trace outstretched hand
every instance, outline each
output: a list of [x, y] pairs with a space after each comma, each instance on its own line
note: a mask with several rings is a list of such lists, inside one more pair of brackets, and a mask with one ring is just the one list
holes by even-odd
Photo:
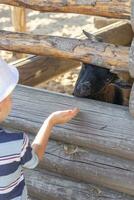
[[53, 126], [57, 124], [62, 124], [66, 123], [71, 120], [71, 119], [77, 115], [80, 110], [77, 108], [73, 108], [75, 109], [72, 109], [60, 111], [53, 112], [49, 117], [50, 120]]
[[42, 160], [44, 153], [45, 150], [48, 142], [49, 137], [51, 133], [52, 128], [57, 124], [63, 124], [69, 121], [74, 117], [76, 116], [79, 111], [79, 109], [77, 108], [73, 108], [75, 109], [72, 109], [60, 111], [53, 112], [53, 113], [49, 115], [49, 116], [44, 122], [38, 133], [33, 142], [32, 147], [38, 156], [39, 159]]

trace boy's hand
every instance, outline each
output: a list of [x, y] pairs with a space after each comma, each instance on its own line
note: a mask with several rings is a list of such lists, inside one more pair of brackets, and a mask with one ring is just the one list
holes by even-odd
[[53, 126], [57, 124], [63, 124], [69, 121], [78, 114], [79, 110], [78, 108], [73, 108], [75, 109], [71, 109], [62, 111], [58, 111], [54, 112], [48, 117]]
[[72, 119], [72, 118], [76, 116], [76, 114], [80, 111], [78, 110], [80, 109], [76, 108], [74, 109], [73, 109], [61, 111], [54, 112], [51, 114], [49, 116], [44, 122], [33, 142], [32, 147], [38, 156], [39, 159], [42, 160], [44, 153], [45, 150], [48, 142], [49, 137], [51, 133], [51, 131], [54, 125], [59, 124], [63, 124], [67, 122]]

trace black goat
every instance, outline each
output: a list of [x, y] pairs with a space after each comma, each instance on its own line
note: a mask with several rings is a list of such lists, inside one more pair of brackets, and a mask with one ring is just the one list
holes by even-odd
[[126, 83], [125, 81], [121, 81], [118, 77], [118, 76], [110, 72], [110, 70], [108, 69], [103, 68], [90, 64], [83, 63], [82, 68], [78, 77], [73, 93], [73, 95], [79, 97], [83, 97], [107, 102], [122, 105], [128, 105], [128, 101], [131, 88], [131, 84]]

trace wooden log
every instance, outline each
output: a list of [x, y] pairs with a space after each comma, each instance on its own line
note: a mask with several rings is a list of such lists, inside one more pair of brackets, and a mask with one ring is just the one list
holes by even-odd
[[[60, 59], [51, 57], [35, 56], [32, 56], [12, 62], [11, 64], [15, 65], [18, 69], [20, 74], [20, 79], [19, 83], [26, 85], [33, 86], [34, 86], [41, 83], [41, 82], [46, 81], [69, 70], [79, 66], [80, 64], [79, 62], [72, 60]], [[107, 26], [99, 30], [94, 33], [95, 36], [99, 36], [105, 41], [103, 42], [113, 43], [117, 45], [128, 45], [132, 39], [133, 33], [132, 34], [132, 29], [130, 23], [127, 21], [120, 21], [108, 26]]]
[[133, 39], [129, 53], [129, 70], [130, 74], [134, 79], [134, 39]]
[[71, 145], [57, 143], [53, 141], [49, 141], [46, 152], [44, 156], [44, 160], [40, 163], [39, 167], [62, 175], [74, 178], [75, 180], [79, 180], [86, 183], [92, 183], [100, 185], [109, 188], [113, 189], [116, 191], [123, 192], [132, 195], [134, 195], [133, 185], [134, 183], [134, 168], [133, 161], [124, 160], [117, 157], [102, 154], [98, 152], [81, 148], [75, 145], [73, 149]]
[[53, 129], [51, 138], [58, 141], [61, 141], [93, 149], [119, 156], [125, 158], [129, 159], [134, 160], [134, 144], [133, 140], [134, 120], [130, 115], [127, 107], [95, 101], [88, 99], [84, 99], [78, 98], [68, 95], [59, 94], [39, 89], [32, 88], [24, 86], [18, 86], [15, 91], [13, 97], [14, 101], [13, 108], [12, 112], [8, 118], [4, 123], [3, 121], [3, 126], [8, 127], [12, 127], [27, 132], [31, 132], [32, 134], [36, 134], [41, 125], [49, 114], [57, 110], [67, 109], [71, 107], [79, 107], [81, 111], [78, 116], [69, 123], [60, 126], [60, 124]]
[[134, 0], [131, 0], [131, 23], [133, 31], [134, 31]]
[[[129, 54], [129, 70], [130, 74], [134, 79], [134, 39], [133, 39]], [[130, 95], [129, 104], [129, 109], [130, 113], [134, 118], [134, 82], [133, 85]]]
[[112, 69], [115, 68], [116, 70], [123, 71], [128, 71], [128, 55], [129, 47], [126, 47], [114, 45], [106, 43], [98, 42], [87, 40], [83, 40], [77, 39], [52, 36], [32, 35], [33, 34], [20, 33], [16, 33], [4, 31], [0, 31], [0, 49], [5, 50], [20, 52], [21, 52], [38, 55], [44, 55], [57, 57], [75, 60], [93, 64], [98, 66], [102, 66], [106, 68]]
[[21, 7], [22, 8], [16, 7], [11, 7], [11, 12], [12, 24], [14, 28], [14, 31], [19, 32], [26, 32], [26, 9]]
[[32, 56], [12, 62], [11, 64], [17, 67], [19, 71], [20, 77], [19, 83], [23, 84], [24, 85], [35, 86], [43, 82], [55, 77], [56, 76], [66, 72], [70, 70], [79, 66], [80, 66], [80, 63], [76, 61], [72, 60], [61, 59], [45, 56]]
[[95, 28], [99, 29], [112, 24], [113, 23], [117, 22], [118, 21], [120, 20], [115, 18], [110, 18], [97, 16], [95, 17], [94, 18], [94, 24]]
[[134, 118], [134, 85], [133, 83], [132, 89], [130, 94], [129, 105], [129, 109], [130, 113]]
[[[75, 180], [75, 190], [78, 185], [77, 181], [90, 184], [92, 183], [110, 188], [120, 192], [127, 193], [130, 195], [134, 195], [133, 186], [134, 168], [133, 161], [124, 160], [118, 157], [113, 156], [100, 153], [97, 151], [90, 150], [74, 145], [49, 140], [47, 147], [47, 149], [45, 153], [44, 158], [39, 165], [37, 170], [42, 172], [44, 175], [45, 169], [56, 174], [49, 173], [51, 175], [56, 175], [56, 181], [54, 177], [49, 180], [49, 176], [46, 178], [41, 175], [35, 175], [36, 173], [34, 172], [35, 179], [30, 178], [34, 176], [27, 176], [28, 180], [30, 179], [29, 184], [32, 191], [34, 189], [37, 194], [34, 196], [38, 195], [38, 190], [35, 189], [40, 187], [40, 197], [46, 193], [46, 197], [51, 199], [49, 195], [55, 195], [56, 199], [59, 194], [56, 189], [60, 192], [60, 188], [56, 186], [60, 186], [62, 184], [63, 187], [69, 184], [73, 186], [72, 183], [65, 181], [65, 177]], [[38, 181], [38, 176], [40, 177], [40, 181], [35, 184], [34, 185], [34, 180]], [[49, 189], [44, 186], [43, 179], [47, 185], [47, 187], [49, 183]], [[33, 140], [33, 135], [29, 134], [30, 139]], [[53, 188], [50, 187], [53, 182]], [[65, 196], [69, 198], [67, 194]], [[81, 198], [85, 196], [78, 195], [82, 197]], [[71, 193], [73, 196], [73, 191]], [[62, 198], [64, 197], [64, 192]], [[56, 188], [54, 188], [55, 184]], [[55, 192], [57, 195], [56, 197]], [[75, 193], [74, 198], [75, 200]], [[76, 192], [79, 193], [79, 191]], [[61, 191], [60, 194], [61, 196]]]
[[[26, 85], [33, 86], [34, 86], [41, 83], [41, 82], [46, 81], [69, 70], [74, 68], [80, 65], [80, 63], [76, 61], [72, 60], [68, 60], [55, 58], [51, 57], [35, 56], [32, 56], [12, 62], [11, 64], [15, 65], [18, 69], [20, 74], [20, 79], [19, 83]], [[100, 29], [93, 33], [96, 37], [97, 36], [101, 37], [104, 41], [104, 42], [113, 43], [117, 45], [128, 45], [132, 39], [133, 34], [131, 26], [129, 22], [128, 21], [124, 21], [122, 20], [111, 25]]]
[[117, 45], [122, 45], [126, 46], [127, 44], [127, 46], [131, 44], [134, 34], [132, 28], [132, 27], [129, 21], [121, 20], [122, 21], [118, 21], [102, 28], [101, 28], [93, 33], [95, 35], [93, 36], [98, 36], [102, 38], [104, 42], [109, 43], [111, 43]]
[[[103, 41], [107, 43], [111, 43], [117, 45], [125, 45], [129, 46], [132, 41], [134, 35], [133, 32], [132, 27], [129, 21], [126, 21], [122, 20], [117, 22], [111, 24], [111, 25], [106, 26], [94, 32], [93, 34], [95, 37], [99, 37], [102, 38]], [[121, 80], [125, 81], [130, 84], [132, 84], [133, 81], [131, 77], [129, 72], [119, 72], [118, 70], [114, 69], [112, 69], [111, 72], [112, 72], [119, 75], [118, 76]], [[87, 35], [88, 37], [88, 32]], [[125, 91], [126, 92], [127, 88]]]
[[[116, 45], [130, 45], [131, 42], [133, 38], [133, 33], [131, 25], [129, 21], [122, 20], [117, 22], [102, 28], [94, 32], [93, 34], [95, 37], [99, 37], [102, 38], [103, 41], [108, 43], [112, 43]], [[133, 83], [134, 79], [131, 77], [129, 72], [120, 72], [115, 69], [112, 69], [111, 72], [117, 74], [119, 79], [125, 83], [126, 85], [129, 84], [129, 87], [124, 87], [123, 84], [120, 86], [117, 87], [120, 88], [121, 94], [122, 92], [123, 101], [123, 105], [127, 105], [128, 107], [130, 94], [131, 90], [131, 87]], [[112, 95], [112, 90], [110, 92]]]
[[[75, 185], [75, 190], [70, 191], [74, 198], [78, 198], [75, 192], [77, 190], [81, 199], [87, 199], [92, 196], [96, 200], [102, 200], [108, 197], [113, 197], [113, 199], [121, 199], [123, 200], [132, 199], [134, 198], [124, 193], [130, 193], [132, 196], [133, 194], [131, 181], [133, 176], [134, 171], [133, 162], [126, 160], [121, 159], [117, 157], [104, 154], [100, 153], [96, 151], [86, 149], [78, 146], [49, 140], [43, 161], [39, 164], [37, 169], [33, 172], [27, 171], [26, 176], [27, 184], [29, 189], [29, 193], [33, 198], [39, 197], [39, 200], [44, 196], [46, 200], [49, 199], [59, 200], [62, 192], [62, 200], [70, 199], [68, 193], [66, 193], [66, 187], [71, 186], [72, 190]], [[102, 188], [102, 186], [91, 185], [91, 182], [95, 182], [105, 186], [106, 179], [107, 181], [106, 187], [108, 188], [111, 187], [118, 191], [123, 191], [123, 193], [119, 193], [106, 188]], [[29, 134], [31, 141], [31, 143], [33, 139], [33, 135]], [[94, 194], [93, 188], [97, 190], [98, 194]], [[60, 190], [60, 187], [64, 188], [64, 192]], [[85, 196], [85, 192], [89, 196]], [[110, 173], [112, 177], [111, 180]], [[88, 187], [88, 191], [85, 191], [87, 189]], [[14, 129], [11, 131], [15, 131]]]
[[[100, 29], [95, 32], [94, 35], [98, 37], [98, 36], [102, 38], [104, 42], [116, 44], [114, 45], [125, 45], [129, 46], [132, 41], [134, 34], [132, 28], [132, 27], [129, 21], [122, 20], [117, 22]], [[124, 81], [129, 84], [132, 85], [134, 80], [131, 76], [129, 72], [120, 72], [115, 70], [117, 69], [114, 69], [110, 71], [118, 75], [119, 79]], [[129, 88], [124, 88], [126, 87], [122, 88], [122, 92], [124, 100], [124, 104], [127, 105], [129, 104], [129, 100], [130, 94], [131, 89]]]
[[[134, 79], [134, 57], [133, 59], [134, 53], [134, 39], [133, 39], [129, 53], [129, 70], [130, 74]], [[129, 110], [132, 116], [134, 116], [134, 82], [133, 85], [130, 96], [129, 105]], [[134, 0], [132, 0], [131, 3], [131, 23], [133, 31], [134, 31]]]
[[121, 199], [122, 200], [133, 200], [133, 197], [128, 195], [116, 192], [109, 189], [104, 188], [92, 184], [88, 184], [68, 178], [68, 177], [61, 176], [57, 174], [51, 173], [47, 171], [43, 170], [37, 169], [38, 170], [26, 171], [26, 179], [28, 187], [29, 193], [30, 195], [36, 197], [34, 198], [39, 198], [39, 200], [43, 200], [45, 197], [45, 200], [51, 200], [49, 199], [56, 200], [67, 200], [71, 199], [76, 200], [80, 199], [83, 200], [88, 200], [91, 198], [94, 200], [108, 200], [109, 198], [113, 200]]
[[50, 0], [49, 2], [47, 1], [45, 1], [37, 0], [33, 2], [30, 0], [24, 1], [26, 0], [0, 0], [0, 3], [14, 6], [19, 6], [36, 10], [43, 12], [55, 12], [74, 13], [92, 15], [103, 16], [107, 17], [129, 19], [130, 17], [130, 1], [125, 0], [123, 1], [115, 0], [117, 1], [111, 0], [113, 1], [108, 1], [104, 2], [103, 0], [100, 1], [96, 0], [90, 0], [80, 1], [74, 0], [76, 1], [68, 0], [65, 3], [63, 0], [55, 1]]
[[[21, 7], [22, 8], [16, 7], [11, 7], [11, 14], [12, 24], [14, 28], [14, 31], [19, 32], [26, 32], [26, 9]], [[17, 58], [22, 58], [26, 56], [25, 54], [19, 53], [15, 53], [15, 51], [13, 55]]]

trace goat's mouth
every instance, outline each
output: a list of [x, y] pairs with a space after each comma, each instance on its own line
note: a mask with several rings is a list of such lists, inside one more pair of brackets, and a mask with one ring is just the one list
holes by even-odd
[[76, 86], [74, 90], [73, 95], [79, 97], [89, 97], [91, 94], [91, 89], [92, 87], [90, 82], [89, 81], [85, 81], [85, 82], [80, 83]]

